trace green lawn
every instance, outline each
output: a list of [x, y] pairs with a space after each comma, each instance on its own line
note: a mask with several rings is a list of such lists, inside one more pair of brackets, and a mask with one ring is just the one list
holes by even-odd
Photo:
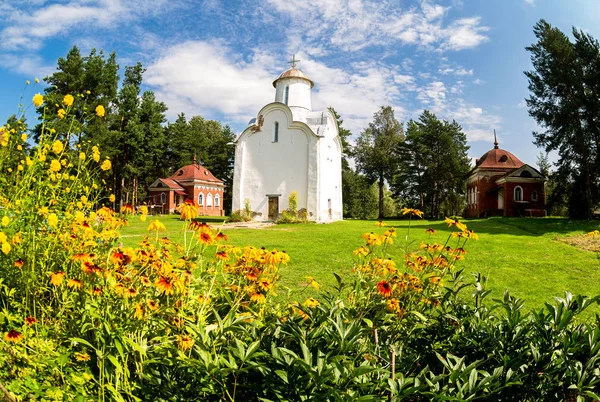
[[[488, 278], [487, 286], [494, 291], [491, 297], [501, 297], [505, 289], [509, 289], [513, 295], [526, 299], [528, 307], [539, 307], [554, 296], [563, 296], [566, 289], [576, 294], [594, 295], [600, 294], [600, 261], [595, 253], [581, 250], [557, 240], [562, 237], [582, 234], [600, 227], [600, 223], [574, 221], [558, 218], [529, 219], [525, 218], [493, 218], [464, 221], [479, 235], [480, 241], [468, 241], [466, 259], [458, 264], [466, 274], [480, 272]], [[352, 250], [363, 244], [360, 234], [371, 231], [382, 232], [385, 228], [376, 227], [374, 221], [347, 220], [330, 224], [280, 225], [262, 229], [236, 228], [224, 228], [230, 239], [230, 244], [242, 246], [247, 245], [285, 250], [291, 256], [291, 263], [281, 271], [283, 285], [297, 290], [304, 276], [311, 275], [327, 287], [335, 282], [333, 272], [348, 276], [353, 263]], [[442, 221], [413, 220], [410, 235], [413, 250], [422, 242], [428, 240], [424, 230], [431, 227], [437, 230], [431, 241], [444, 242], [450, 231]], [[125, 246], [135, 246], [146, 232], [150, 219], [144, 223], [132, 218], [131, 225], [122, 229], [122, 241]], [[396, 260], [401, 260], [404, 250], [408, 220], [386, 222], [398, 229], [398, 236], [390, 254]], [[165, 216], [158, 218], [168, 227], [165, 235], [176, 241], [183, 241], [183, 223], [175, 216]], [[206, 218], [202, 219], [215, 226], [222, 225], [222, 218]]]

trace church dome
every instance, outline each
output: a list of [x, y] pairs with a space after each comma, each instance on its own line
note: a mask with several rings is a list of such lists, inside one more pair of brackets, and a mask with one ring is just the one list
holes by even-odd
[[314, 86], [314, 82], [307, 77], [302, 71], [293, 67], [285, 71], [273, 82], [273, 86], [276, 87], [277, 83], [278, 82], [283, 79], [290, 78], [297, 78], [305, 80], [310, 83], [310, 87], [313, 88]]
[[510, 169], [519, 168], [525, 164], [521, 161], [514, 155], [510, 152], [499, 148], [496, 146], [495, 148], [487, 152], [480, 158], [476, 160], [476, 167], [481, 168], [489, 168], [496, 169], [501, 168]]

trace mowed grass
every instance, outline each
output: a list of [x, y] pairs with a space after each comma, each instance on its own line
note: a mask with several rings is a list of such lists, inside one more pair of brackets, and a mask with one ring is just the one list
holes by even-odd
[[[478, 241], [469, 240], [466, 246], [467, 254], [465, 260], [458, 263], [457, 268], [463, 268], [467, 281], [472, 279], [471, 274], [479, 272], [487, 278], [486, 288], [494, 290], [491, 297], [501, 298], [506, 288], [515, 296], [525, 299], [527, 308], [538, 308], [555, 296], [563, 297], [565, 291], [592, 296], [600, 294], [600, 262], [596, 253], [579, 249], [560, 240], [568, 236], [579, 236], [600, 227], [599, 222], [584, 222], [558, 218], [490, 218], [463, 221], [480, 236]], [[381, 234], [386, 228], [375, 227], [375, 221], [346, 220], [329, 224], [295, 224], [277, 225], [263, 229], [223, 227], [223, 231], [230, 237], [229, 244], [240, 246], [250, 245], [270, 249], [284, 250], [291, 256], [291, 263], [282, 269], [281, 286], [290, 288], [303, 296], [305, 276], [312, 276], [325, 287], [335, 285], [334, 272], [344, 276], [352, 275], [351, 271], [354, 261], [352, 250], [365, 243], [360, 234], [373, 231]], [[167, 232], [160, 234], [178, 242], [183, 242], [183, 223], [175, 216], [151, 217], [144, 223], [133, 217], [129, 226], [122, 229], [122, 242], [124, 246], [135, 246], [146, 234], [149, 221], [157, 218], [167, 226]], [[411, 221], [408, 250], [416, 251], [421, 241], [444, 243], [451, 231], [443, 221], [426, 221], [418, 219]], [[405, 238], [409, 225], [409, 220], [390, 221], [386, 221], [387, 226], [397, 228], [398, 236], [395, 243], [389, 250], [389, 256], [400, 263], [406, 246]], [[203, 217], [201, 220], [219, 228], [223, 223], [223, 218]], [[429, 240], [425, 231], [429, 227], [437, 231]], [[455, 248], [455, 239], [448, 243]]]

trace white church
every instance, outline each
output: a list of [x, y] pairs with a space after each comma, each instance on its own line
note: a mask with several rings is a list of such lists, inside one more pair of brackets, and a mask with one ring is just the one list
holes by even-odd
[[288, 196], [295, 190], [298, 195], [298, 209], [306, 209], [308, 219], [321, 223], [342, 220], [342, 188], [341, 171], [342, 149], [336, 120], [329, 110], [312, 111], [311, 91], [315, 83], [296, 67], [295, 56], [291, 63], [292, 67], [281, 74], [273, 83], [275, 90], [275, 101], [264, 106], [252, 120], [236, 141], [233, 187], [233, 211], [244, 209], [245, 200], [249, 199], [252, 211], [257, 213], [256, 220], [277, 220], [280, 213], [288, 207]]

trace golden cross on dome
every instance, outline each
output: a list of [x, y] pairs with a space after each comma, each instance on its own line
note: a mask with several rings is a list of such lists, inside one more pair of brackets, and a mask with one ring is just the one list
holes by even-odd
[[295, 70], [296, 64], [297, 63], [301, 61], [295, 58], [295, 54], [293, 54], [292, 60], [287, 63], [290, 63], [293, 69], [294, 68]]

